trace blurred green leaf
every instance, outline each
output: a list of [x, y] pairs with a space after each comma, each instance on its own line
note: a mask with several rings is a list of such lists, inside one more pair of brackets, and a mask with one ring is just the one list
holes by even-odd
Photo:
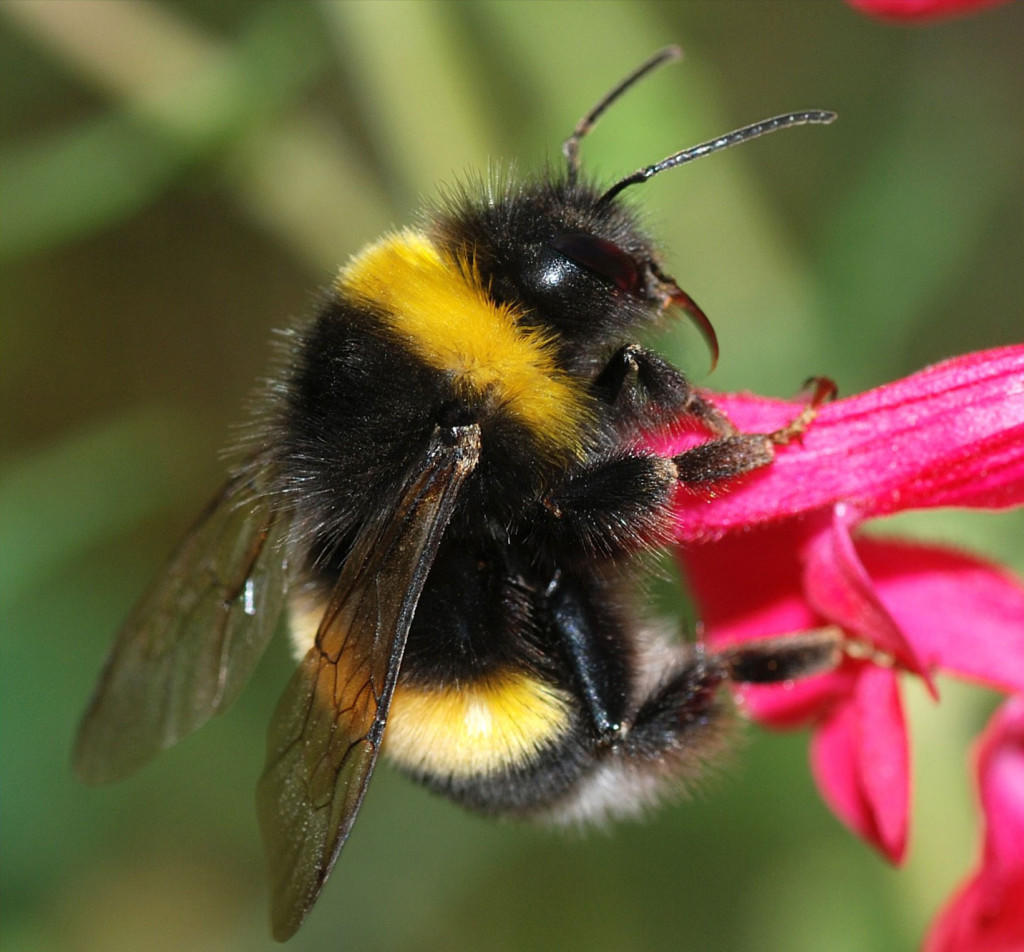
[[[201, 69], [161, 95], [157, 103], [127, 99], [116, 114], [82, 122], [70, 130], [0, 151], [0, 257], [16, 257], [71, 240], [137, 212], [188, 166], [207, 160], [288, 105], [325, 67], [324, 47], [310, 17], [290, 3], [261, 5], [233, 48], [203, 54]], [[145, 76], [139, 71], [139, 90], [144, 89]]]
[[178, 449], [189, 444], [189, 423], [181, 416], [164, 409], [141, 409], [116, 419], [97, 423], [36, 452], [5, 460], [0, 476], [0, 536], [3, 553], [3, 569], [0, 573], [0, 604], [8, 606], [40, 584], [61, 565], [82, 557], [94, 546], [136, 526], [172, 505], [183, 483], [188, 483], [190, 459]]
[[142, 129], [134, 118], [121, 115], [81, 123], [77, 128], [48, 139], [0, 152], [0, 211], [6, 223], [0, 231], [0, 257], [14, 257], [39, 251], [78, 237], [133, 214], [163, 188], [191, 158], [188, 150]]
[[[892, 377], [900, 371], [903, 356], [929, 337], [939, 345], [924, 351], [932, 360], [945, 355], [935, 319], [953, 288], [972, 285], [970, 269], [976, 248], [1021, 181], [1019, 158], [1014, 147], [1020, 140], [1019, 130], [1005, 122], [1009, 89], [988, 94], [983, 76], [966, 69], [955, 77], [936, 78], [933, 73], [911, 74], [901, 80], [906, 87], [882, 122], [873, 122], [860, 167], [836, 202], [816, 251], [816, 275], [821, 298], [820, 309], [832, 326], [831, 340], [838, 359], [854, 350], [874, 353], [870, 377], [859, 380], [850, 373], [848, 386], [861, 386]], [[939, 97], [949, 115], [938, 125], [932, 107]], [[1024, 327], [1019, 314], [1011, 320]]]

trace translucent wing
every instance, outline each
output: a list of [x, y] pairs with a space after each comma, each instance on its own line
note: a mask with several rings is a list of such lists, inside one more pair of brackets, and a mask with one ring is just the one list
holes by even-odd
[[361, 529], [336, 584], [312, 648], [286, 688], [269, 730], [267, 765], [257, 792], [259, 817], [267, 850], [271, 877], [273, 934], [281, 941], [292, 935], [313, 905], [351, 829], [375, 764], [410, 625], [427, 575], [465, 479], [475, 467], [479, 454], [479, 429], [476, 425], [435, 432], [430, 444], [408, 472], [390, 503]]
[[73, 756], [74, 768], [84, 781], [97, 784], [122, 778], [232, 704], [251, 674], [279, 620], [288, 583], [284, 544], [288, 520], [275, 511], [266, 492], [267, 470], [252, 469], [233, 478], [210, 504], [177, 549], [159, 580], [138, 604], [120, 632], [78, 732]]

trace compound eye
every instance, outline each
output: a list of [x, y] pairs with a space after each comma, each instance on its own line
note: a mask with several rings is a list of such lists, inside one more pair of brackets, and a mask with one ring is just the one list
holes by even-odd
[[640, 284], [640, 274], [635, 261], [630, 255], [613, 243], [584, 232], [559, 234], [550, 245], [567, 258], [613, 284], [620, 290], [632, 292], [637, 290]]

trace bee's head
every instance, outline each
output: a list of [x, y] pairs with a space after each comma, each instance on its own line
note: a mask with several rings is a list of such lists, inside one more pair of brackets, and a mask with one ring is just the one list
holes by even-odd
[[458, 195], [434, 218], [432, 234], [444, 250], [459, 260], [470, 262], [490, 295], [500, 304], [514, 306], [524, 321], [553, 330], [571, 352], [586, 359], [624, 338], [626, 331], [650, 320], [673, 304], [681, 308], [695, 321], [709, 343], [713, 362], [717, 360], [717, 342], [711, 323], [691, 298], [661, 269], [656, 251], [633, 211], [621, 200], [621, 192], [668, 169], [758, 136], [794, 125], [831, 122], [836, 114], [820, 110], [790, 113], [759, 122], [682, 151], [628, 175], [603, 190], [580, 180], [579, 144], [610, 104], [648, 72], [682, 55], [676, 46], [658, 52], [611, 90], [580, 121], [562, 147], [568, 168], [563, 174], [525, 185], [507, 184], [482, 190], [484, 198]]
[[604, 200], [599, 189], [563, 176], [527, 184], [506, 183], [503, 187], [486, 189], [486, 198], [459, 196], [434, 221], [434, 238], [451, 254], [470, 263], [495, 302], [514, 307], [525, 322], [554, 331], [575, 353], [588, 353], [627, 336], [630, 330], [650, 320], [672, 303], [688, 303], [674, 282], [660, 270], [655, 249], [633, 210], [619, 199]]

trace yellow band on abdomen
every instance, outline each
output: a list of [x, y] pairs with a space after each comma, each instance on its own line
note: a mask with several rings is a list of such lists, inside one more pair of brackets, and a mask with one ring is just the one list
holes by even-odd
[[[383, 742], [383, 752], [401, 767], [438, 776], [468, 777], [522, 764], [569, 729], [571, 702], [568, 694], [523, 672], [507, 671], [456, 686], [421, 687], [398, 684], [393, 695]], [[318, 599], [293, 596], [290, 606], [290, 622], [293, 650], [300, 661], [312, 647], [325, 605]], [[339, 662], [340, 680], [348, 674], [343, 658]]]
[[523, 672], [509, 672], [456, 687], [433, 689], [398, 685], [394, 694], [384, 738], [383, 753], [403, 768], [438, 776], [465, 777], [487, 774], [499, 769], [521, 765], [568, 729], [570, 705], [566, 694]]

